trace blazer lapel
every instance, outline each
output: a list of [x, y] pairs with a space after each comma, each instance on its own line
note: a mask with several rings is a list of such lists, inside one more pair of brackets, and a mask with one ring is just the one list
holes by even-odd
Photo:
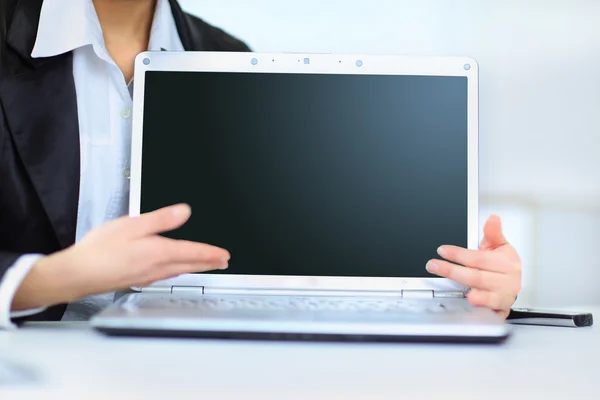
[[25, 8], [34, 3], [21, 1], [11, 25], [7, 40], [8, 44], [20, 55], [24, 62], [20, 71], [0, 80], [0, 103], [4, 111], [9, 130], [23, 165], [42, 203], [46, 213], [53, 227], [61, 247], [66, 247], [74, 243], [75, 236], [79, 191], [80, 163], [79, 133], [76, 94], [72, 69], [72, 54], [67, 54], [46, 59], [32, 59], [30, 55], [35, 39], [39, 17], [39, 7]]
[[206, 38], [202, 31], [201, 27], [190, 24], [188, 17], [176, 0], [169, 0], [176, 27], [178, 31], [181, 42], [186, 51], [207, 51], [212, 50], [206, 40]]
[[243, 42], [227, 34], [222, 30], [208, 24], [202, 20], [185, 13], [176, 0], [169, 0], [172, 12], [181, 42], [186, 51], [244, 51], [248, 52], [252, 50]]

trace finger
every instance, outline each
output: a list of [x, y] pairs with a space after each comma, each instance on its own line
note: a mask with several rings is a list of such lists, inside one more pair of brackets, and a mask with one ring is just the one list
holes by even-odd
[[189, 218], [191, 214], [191, 209], [189, 205], [185, 204], [179, 204], [172, 206], [166, 207], [155, 211], [143, 214], [137, 217], [124, 217], [111, 222], [110, 229], [116, 234], [122, 234], [128, 237], [133, 238], [146, 236], [165, 232], [173, 230], [183, 225]]
[[158, 281], [174, 278], [183, 274], [198, 273], [220, 270], [224, 270], [228, 268], [228, 264], [226, 262], [219, 265], [213, 264], [191, 263], [180, 263], [165, 265], [159, 265], [155, 266], [149, 271], [145, 275], [142, 281], [133, 285], [134, 286], [138, 285], [144, 287], [152, 284]]
[[438, 249], [438, 254], [445, 259], [454, 263], [479, 269], [493, 272], [510, 273], [517, 269], [518, 265], [513, 265], [504, 254], [489, 251], [464, 249], [456, 246], [441, 246]]
[[506, 275], [493, 272], [485, 271], [474, 268], [465, 267], [441, 260], [430, 260], [426, 267], [427, 271], [436, 275], [448, 278], [458, 283], [468, 287], [473, 288], [490, 291], [499, 291], [503, 289], [507, 286], [508, 281]]
[[495, 311], [500, 311], [504, 312], [510, 309], [514, 301], [514, 296], [504, 293], [486, 291], [478, 289], [471, 289], [467, 295], [469, 302], [475, 306], [489, 308]]
[[502, 246], [508, 244], [508, 242], [503, 234], [502, 229], [502, 223], [500, 217], [496, 215], [491, 215], [486, 222], [484, 226], [484, 236], [482, 240], [480, 245], [480, 249], [485, 250], [491, 250]]
[[207, 244], [189, 241], [171, 239], [159, 236], [155, 236], [144, 240], [144, 247], [140, 250], [145, 251], [155, 259], [150, 262], [153, 264], [160, 264], [164, 265], [185, 263], [184, 264], [222, 265], [230, 260], [230, 254], [227, 250]]

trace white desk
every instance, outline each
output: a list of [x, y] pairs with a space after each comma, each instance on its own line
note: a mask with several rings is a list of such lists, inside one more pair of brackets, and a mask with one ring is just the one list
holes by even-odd
[[[260, 342], [177, 339], [120, 339], [104, 337], [84, 326], [27, 326], [16, 332], [0, 332], [0, 357], [31, 366], [39, 376], [38, 384], [0, 388], [0, 400], [28, 398], [68, 399], [125, 398], [135, 399], [292, 398], [346, 398], [501, 399], [538, 399], [567, 397], [573, 399], [600, 399], [600, 328], [564, 328], [516, 326], [512, 338], [502, 345], [339, 344], [284, 342]], [[600, 310], [583, 309], [600, 317]]]

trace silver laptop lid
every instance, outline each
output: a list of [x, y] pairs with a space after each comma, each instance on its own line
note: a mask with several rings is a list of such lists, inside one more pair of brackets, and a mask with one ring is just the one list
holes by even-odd
[[166, 236], [201, 241], [226, 248], [233, 254], [229, 269], [223, 273], [192, 274], [156, 283], [153, 287], [210, 287], [233, 292], [252, 289], [398, 293], [402, 290], [460, 291], [465, 288], [449, 280], [434, 277], [425, 271], [426, 260], [435, 257], [438, 245], [452, 244], [475, 249], [478, 245], [478, 65], [471, 58], [309, 54], [278, 54], [203, 52], [145, 52], [136, 58], [131, 173], [130, 212], [132, 216], [177, 202], [190, 202], [194, 212], [188, 224]]

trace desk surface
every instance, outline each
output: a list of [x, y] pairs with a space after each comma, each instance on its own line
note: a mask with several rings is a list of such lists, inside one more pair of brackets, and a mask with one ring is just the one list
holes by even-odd
[[[0, 332], [0, 358], [15, 361], [31, 369], [38, 379], [34, 384], [0, 387], [0, 399], [39, 398], [76, 399], [105, 398], [203, 398], [395, 398], [454, 399], [542, 399], [551, 394], [580, 399], [600, 399], [600, 328], [566, 328], [515, 326], [513, 336], [502, 345], [350, 344], [336, 343], [223, 341], [217, 340], [110, 338], [94, 332], [85, 325], [51, 325], [28, 326], [13, 332]], [[600, 309], [583, 309], [600, 315]]]

